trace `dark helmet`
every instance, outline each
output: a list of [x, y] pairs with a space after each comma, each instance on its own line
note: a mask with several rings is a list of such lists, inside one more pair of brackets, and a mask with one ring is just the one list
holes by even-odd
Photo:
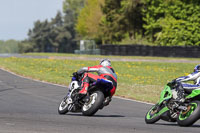
[[105, 66], [111, 66], [111, 61], [108, 59], [104, 59], [100, 61], [100, 65]]
[[194, 69], [194, 72], [200, 72], [200, 64], [198, 65], [196, 65]]

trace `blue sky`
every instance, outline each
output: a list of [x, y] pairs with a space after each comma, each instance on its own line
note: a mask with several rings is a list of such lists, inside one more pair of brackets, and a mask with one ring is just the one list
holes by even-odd
[[62, 6], [63, 0], [0, 0], [0, 40], [5, 40], [12, 39], [19, 40], [23, 40], [28, 37], [27, 36], [28, 30], [33, 28], [33, 25], [35, 21], [39, 20], [44, 21], [45, 19], [52, 20], [50, 19], [56, 16], [57, 11], [62, 11]]

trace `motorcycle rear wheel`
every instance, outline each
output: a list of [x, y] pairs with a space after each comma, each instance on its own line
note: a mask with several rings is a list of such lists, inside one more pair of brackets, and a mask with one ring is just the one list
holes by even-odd
[[85, 116], [91, 116], [95, 114], [101, 106], [103, 104], [104, 98], [104, 94], [100, 91], [97, 91], [93, 92], [90, 96], [90, 100], [83, 105], [82, 110], [82, 114]]
[[180, 113], [177, 119], [177, 122], [179, 126], [190, 126], [194, 124], [200, 117], [200, 101], [192, 101], [188, 107], [188, 110], [184, 112], [182, 110]]

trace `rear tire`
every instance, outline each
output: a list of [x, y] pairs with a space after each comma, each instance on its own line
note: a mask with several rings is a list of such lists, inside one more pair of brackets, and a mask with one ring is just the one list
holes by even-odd
[[89, 102], [85, 103], [82, 108], [82, 114], [85, 116], [91, 116], [95, 114], [102, 105], [104, 100], [104, 94], [100, 91], [96, 91], [94, 92], [90, 95], [90, 99]]
[[177, 121], [178, 125], [183, 126], [190, 126], [194, 124], [200, 117], [200, 101], [192, 101], [189, 106], [188, 105], [189, 110], [185, 112], [180, 112], [179, 117], [178, 115]]
[[152, 124], [158, 121], [159, 119], [160, 121], [160, 116], [158, 115], [157, 108], [158, 110], [157, 104], [152, 107], [150, 109], [146, 114], [145, 116], [145, 120], [146, 124]]

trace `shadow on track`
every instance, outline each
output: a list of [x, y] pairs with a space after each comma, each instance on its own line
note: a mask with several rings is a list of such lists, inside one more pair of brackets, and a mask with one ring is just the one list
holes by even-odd
[[[170, 124], [164, 123], [156, 123], [153, 125], [158, 125], [171, 126], [176, 126], [181, 127], [176, 123], [168, 123]], [[186, 128], [189, 128], [191, 127], [200, 128], [200, 125], [194, 125], [196, 124], [193, 125]]]
[[93, 116], [91, 117], [124, 117], [126, 116], [118, 115], [95, 115]]
[[9, 89], [4, 89], [0, 90], [0, 92], [9, 91], [9, 90], [13, 90], [13, 88], [7, 88]]
[[[112, 118], [117, 117], [124, 117], [126, 116], [118, 115], [94, 115], [92, 116], [88, 116], [89, 117], [114, 117]], [[65, 115], [76, 116], [83, 116], [82, 114], [78, 113], [80, 114], [67, 114]], [[86, 116], [84, 116], [84, 117], [88, 117]]]
[[178, 126], [178, 124], [176, 123], [156, 123], [153, 125], [158, 125], [171, 126]]

